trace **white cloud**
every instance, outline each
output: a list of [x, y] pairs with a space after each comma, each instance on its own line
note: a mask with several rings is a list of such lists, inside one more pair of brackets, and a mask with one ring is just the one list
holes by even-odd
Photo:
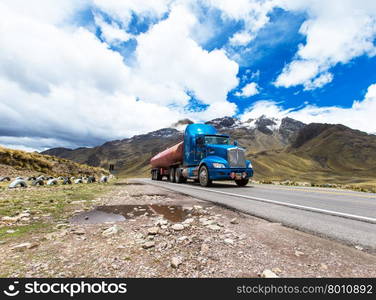
[[215, 102], [210, 105], [208, 109], [202, 112], [198, 113], [186, 113], [186, 116], [192, 120], [198, 122], [206, 122], [206, 121], [225, 116], [230, 116], [234, 115], [237, 111], [237, 107], [234, 103], [226, 102], [228, 101], [224, 101], [220, 102]]
[[221, 10], [223, 17], [238, 20], [243, 20], [245, 23], [245, 29], [255, 32], [263, 27], [269, 20], [268, 14], [273, 7], [274, 7], [273, 0], [239, 0], [235, 1], [221, 0], [205, 0], [204, 2], [208, 3], [210, 6], [215, 7]]
[[252, 82], [250, 83], [249, 83], [245, 86], [244, 86], [240, 92], [235, 93], [236, 96], [243, 97], [250, 97], [259, 94], [259, 87], [257, 83], [253, 82]]
[[300, 46], [295, 58], [286, 66], [278, 77], [275, 83], [276, 86], [289, 87], [298, 85], [302, 85], [307, 89], [311, 89], [323, 86], [332, 80], [332, 76], [328, 72], [329, 69], [339, 63], [347, 63], [354, 58], [363, 55], [374, 56], [376, 53], [376, 48], [373, 42], [376, 35], [376, 2], [372, 0], [357, 1], [349, 0], [310, 0], [306, 1], [292, 0], [277, 0], [276, 4], [290, 11], [304, 12], [308, 15], [308, 19], [303, 23], [300, 29], [300, 33], [306, 36], [306, 42]]
[[312, 105], [307, 105], [298, 109], [283, 109], [281, 105], [273, 101], [258, 101], [247, 111], [241, 116], [241, 120], [245, 121], [251, 118], [256, 118], [264, 115], [271, 117], [283, 118], [288, 116], [295, 119], [308, 124], [314, 122], [322, 123], [341, 124], [345, 125], [351, 128], [361, 130], [370, 133], [376, 133], [376, 122], [374, 122], [374, 117], [376, 114], [376, 84], [374, 84], [369, 86], [366, 94], [363, 100], [358, 100], [354, 101], [352, 107], [348, 108], [344, 108], [335, 106], [319, 107]]
[[68, 21], [68, 20], [74, 13], [88, 5], [90, 0], [63, 0], [65, 1], [57, 0], [35, 0], [31, 1], [19, 0], [2, 0], [0, 4], [5, 5], [1, 8], [8, 7], [12, 10], [17, 11], [20, 17], [32, 18], [41, 22], [42, 23], [47, 23], [56, 25], [64, 23]]
[[236, 46], [244, 46], [248, 44], [254, 37], [249, 33], [244, 31], [234, 34], [230, 39], [230, 44]]
[[250, 119], [254, 119], [258, 118], [263, 115], [267, 116], [268, 117], [278, 118], [280, 119], [286, 117], [290, 111], [291, 110], [285, 110], [274, 101], [270, 100], [261, 100], [252, 104], [252, 106], [240, 116], [240, 119], [244, 122]]
[[333, 80], [333, 74], [329, 73], [330, 72], [326, 72], [324, 73], [312, 80], [306, 82], [305, 85], [305, 90], [312, 90], [318, 88], [320, 88], [325, 85], [329, 83]]
[[[148, 80], [149, 83], [157, 86], [155, 95], [151, 95], [143, 84], [135, 85], [136, 93], [151, 101], [156, 97], [158, 103], [162, 99], [166, 100], [166, 95], [178, 95], [179, 98], [171, 99], [186, 105], [189, 98], [185, 95], [178, 92], [183, 91], [192, 91], [196, 97], [204, 103], [208, 104], [226, 101], [228, 92], [238, 85], [238, 80], [236, 76], [238, 71], [238, 64], [228, 59], [223, 50], [214, 50], [209, 52], [201, 48], [190, 36], [190, 31], [197, 21], [195, 17], [188, 9], [183, 6], [178, 5], [173, 8], [168, 18], [155, 25], [146, 33], [139, 36], [137, 40], [138, 44], [136, 55], [138, 63], [136, 70], [140, 78]], [[160, 88], [160, 92], [156, 91]]]
[[[236, 105], [227, 101], [227, 93], [238, 86], [238, 64], [228, 57], [224, 49], [206, 50], [200, 45], [221, 31], [215, 31], [216, 24], [196, 14], [197, 0], [129, 0], [125, 1], [113, 0], [37, 0], [33, 1], [3, 0], [0, 5], [0, 144], [17, 146], [29, 149], [61, 146], [95, 145], [107, 140], [122, 138], [167, 126], [184, 117], [202, 121], [236, 113]], [[275, 83], [281, 86], [304, 85], [305, 89], [312, 89], [323, 86], [334, 79], [329, 68], [337, 63], [346, 63], [354, 57], [364, 54], [371, 56], [375, 54], [372, 38], [375, 31], [375, 6], [373, 1], [340, 1], [333, 1], [259, 0], [203, 0], [203, 4], [220, 10], [221, 18], [235, 20], [243, 23], [244, 27], [229, 39], [235, 47], [249, 44], [263, 26], [269, 22], [268, 14], [276, 5], [287, 10], [307, 13], [308, 18], [300, 30], [307, 38], [307, 43], [301, 46], [294, 60], [285, 67]], [[369, 127], [369, 111], [374, 113], [375, 89], [370, 87], [364, 101], [355, 102], [351, 109], [307, 106], [297, 111], [283, 110], [278, 104], [268, 101], [258, 102], [243, 117], [265, 112], [273, 116], [288, 115], [308, 120], [331, 120], [350, 125], [346, 118], [361, 129]], [[103, 42], [96, 37], [94, 31], [79, 26], [75, 17], [83, 9], [94, 9], [95, 25], [101, 28]], [[132, 64], [127, 63], [131, 58], [112, 50], [112, 46], [130, 39], [137, 40], [137, 46], [132, 56]], [[185, 109], [192, 94], [209, 108], [203, 111], [191, 112]], [[135, 14], [139, 22], [148, 24], [146, 33], [128, 32]], [[260, 92], [255, 81], [245, 86], [238, 95], [248, 97]], [[256, 80], [258, 75], [253, 78], [248, 77], [246, 82]], [[356, 122], [355, 116], [362, 120]]]
[[[168, 126], [182, 116], [166, 107], [140, 101], [121, 92], [117, 92], [113, 94], [88, 86], [83, 86], [76, 88], [61, 86], [53, 86], [50, 93], [46, 95], [35, 93], [31, 94], [27, 91], [22, 90], [13, 82], [0, 79], [0, 113], [2, 120], [0, 127], [0, 142], [9, 144], [5, 137], [16, 137], [27, 142], [24, 137], [31, 137], [37, 140], [43, 139], [40, 146], [57, 146], [56, 141], [60, 141], [61, 145], [69, 145], [73, 146], [98, 144], [113, 139], [119, 139], [136, 134], [142, 133], [151, 129]], [[164, 116], [158, 119], [154, 116]]]
[[0, 37], [0, 75], [7, 79], [18, 83], [20, 87], [33, 92], [48, 93], [52, 85], [78, 87], [82, 85], [93, 85], [101, 89], [113, 92], [120, 86], [125, 86], [130, 71], [123, 63], [123, 58], [119, 53], [109, 50], [106, 44], [102, 43], [90, 32], [83, 28], [61, 28], [47, 23], [43, 23], [36, 19], [24, 17], [0, 4], [0, 26], [2, 30]]
[[7, 148], [15, 149], [30, 152], [36, 151], [45, 150], [49, 149], [53, 147], [70, 147], [73, 145], [68, 142], [63, 140], [59, 140], [52, 138], [25, 137], [20, 137], [0, 136], [0, 145]]
[[129, 39], [133, 37], [133, 35], [128, 33], [117, 25], [117, 24], [113, 22], [110, 24], [105, 21], [99, 14], [95, 15], [95, 20], [96, 24], [100, 27], [101, 31], [101, 37], [109, 44], [117, 44], [119, 43], [128, 41]]
[[257, 32], [269, 22], [269, 18], [268, 13], [275, 7], [274, 0], [239, 0], [235, 1], [221, 0], [204, 0], [203, 2], [212, 7], [214, 7], [220, 10], [224, 19], [231, 19], [244, 22], [244, 31], [235, 33], [231, 38], [229, 43], [233, 46], [246, 46], [256, 36]]
[[124, 27], [128, 26], [132, 19], [132, 14], [136, 14], [138, 17], [143, 18], [160, 19], [169, 9], [169, 7], [173, 0], [128, 0], [124, 1], [118, 0], [92, 0], [97, 7], [107, 13], [113, 18], [122, 23]]
[[[149, 31], [136, 37], [138, 45], [133, 66], [127, 66], [119, 53], [110, 49], [109, 44], [128, 39], [128, 33], [114, 23], [107, 23], [97, 16], [96, 21], [102, 30], [106, 43], [102, 43], [91, 31], [81, 27], [76, 27], [67, 21], [76, 13], [75, 9], [58, 13], [53, 17], [39, 17], [38, 13], [28, 6], [22, 11], [10, 2], [0, 3], [0, 118], [0, 144], [33, 149], [60, 146], [90, 146], [114, 139], [119, 139], [167, 126], [187, 116], [199, 120], [235, 113], [237, 106], [227, 101], [227, 93], [238, 85], [238, 65], [229, 59], [222, 50], [205, 51], [191, 37], [191, 31], [197, 20], [187, 6], [174, 6], [170, 15], [164, 20], [151, 27]], [[201, 101], [209, 106], [206, 111], [187, 113], [184, 109], [190, 97], [188, 92], [193, 94]], [[150, 16], [159, 16], [167, 10], [165, 6], [152, 13], [154, 3], [150, 5]], [[140, 10], [141, 2], [127, 2], [131, 10]], [[96, 1], [97, 5], [109, 5], [112, 1], [106, 2]], [[121, 2], [114, 0], [112, 9]], [[146, 7], [144, 16], [149, 16], [149, 11]], [[108, 13], [121, 13], [109, 9]], [[144, 1], [147, 8], [149, 1]]]

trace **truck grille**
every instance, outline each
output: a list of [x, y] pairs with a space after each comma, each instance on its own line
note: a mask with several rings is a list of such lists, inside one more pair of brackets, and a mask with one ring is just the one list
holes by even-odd
[[227, 150], [228, 162], [229, 162], [230, 168], [245, 168], [246, 166], [245, 152], [244, 149], [238, 148], [232, 148]]

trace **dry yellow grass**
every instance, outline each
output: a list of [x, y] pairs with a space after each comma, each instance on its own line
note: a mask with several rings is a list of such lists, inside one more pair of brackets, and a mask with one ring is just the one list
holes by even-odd
[[65, 176], [72, 175], [92, 175], [107, 174], [108, 172], [101, 168], [92, 167], [87, 165], [81, 164], [68, 160], [46, 155], [42, 155], [38, 153], [33, 153], [1, 147], [0, 148], [0, 176], [11, 176], [17, 173], [17, 176], [29, 175], [32, 173], [41, 173], [54, 176], [59, 175]]

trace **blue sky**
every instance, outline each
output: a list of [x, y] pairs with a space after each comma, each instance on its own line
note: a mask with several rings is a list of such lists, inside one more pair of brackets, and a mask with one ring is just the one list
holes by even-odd
[[307, 123], [312, 122], [340, 123], [371, 133], [376, 133], [376, 124], [373, 120], [376, 110], [376, 5], [374, 1], [332, 0], [239, 0], [235, 1], [217, 0], [133, 0], [115, 1], [109, 0], [53, 1], [37, 0], [29, 4], [19, 0], [4, 0], [0, 5], [0, 41], [2, 45], [0, 52], [0, 144], [9, 147], [30, 150], [39, 150], [60, 146], [69, 147], [94, 146], [109, 140], [120, 139], [168, 126], [182, 118], [189, 118], [198, 122], [228, 115], [237, 117], [243, 121], [263, 115], [279, 118], [289, 116]]

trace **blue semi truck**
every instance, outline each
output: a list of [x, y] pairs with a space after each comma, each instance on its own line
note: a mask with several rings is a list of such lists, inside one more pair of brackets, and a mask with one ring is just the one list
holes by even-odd
[[239, 186], [246, 186], [253, 174], [253, 168], [250, 160], [245, 159], [245, 149], [237, 145], [237, 141], [230, 145], [230, 136], [219, 134], [213, 126], [205, 124], [191, 124], [186, 127], [184, 135], [184, 141], [177, 144], [159, 153], [152, 158], [150, 162], [152, 166], [151, 175], [152, 180], [162, 180], [163, 177], [167, 177], [171, 182], [180, 183], [184, 183], [188, 179], [192, 179], [198, 182], [203, 186], [210, 186], [212, 181], [223, 180], [232, 180]]

